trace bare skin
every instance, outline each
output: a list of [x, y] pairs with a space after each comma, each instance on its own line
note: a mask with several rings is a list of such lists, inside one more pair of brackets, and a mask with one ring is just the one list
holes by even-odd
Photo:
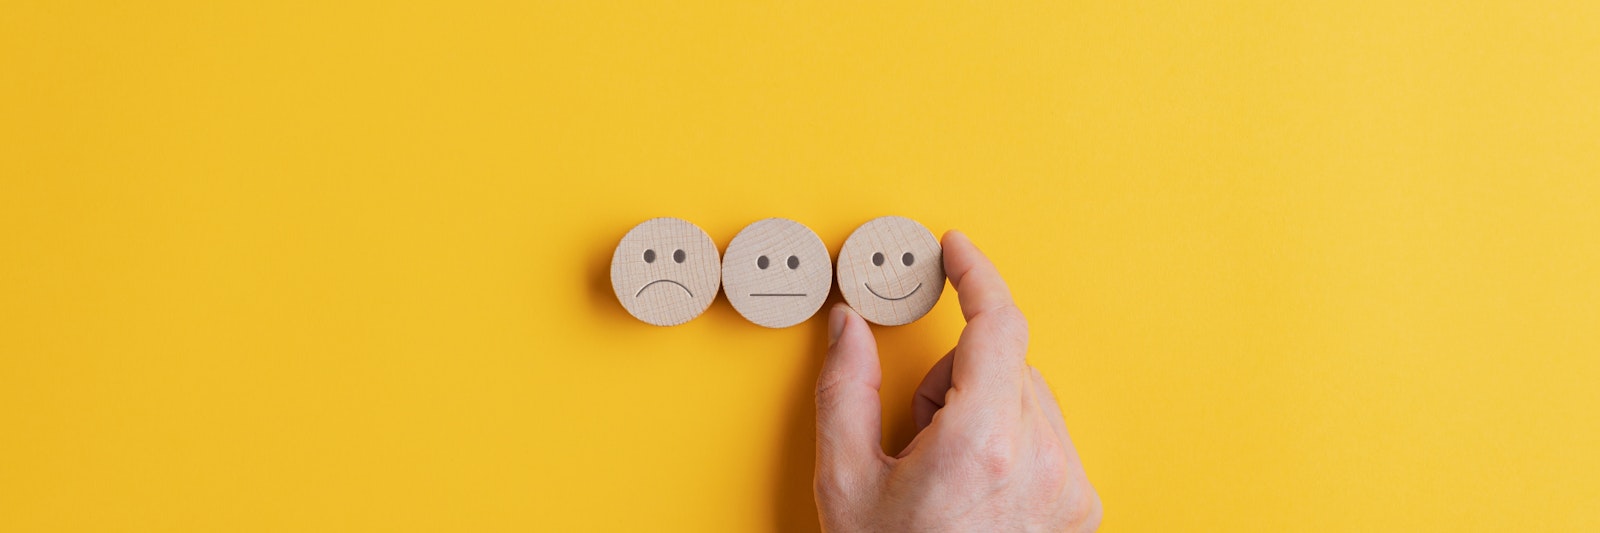
[[829, 315], [830, 349], [817, 381], [817, 456], [814, 487], [822, 529], [835, 533], [909, 531], [1095, 531], [1103, 511], [1069, 436], [1057, 400], [1039, 372], [1026, 363], [1028, 326], [995, 266], [960, 232], [950, 231], [942, 240], [945, 269], [958, 294], [966, 325], [954, 349], [932, 367], [914, 395], [914, 416], [920, 431], [901, 453], [891, 457], [881, 450], [880, 370], [875, 339], [866, 321], [843, 304], [835, 304]]

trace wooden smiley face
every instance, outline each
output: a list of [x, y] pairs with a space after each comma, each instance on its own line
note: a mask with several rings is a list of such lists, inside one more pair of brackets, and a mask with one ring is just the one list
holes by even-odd
[[840, 290], [848, 304], [867, 320], [880, 325], [903, 325], [919, 319], [932, 309], [942, 294], [945, 280], [940, 242], [923, 225], [904, 217], [886, 216], [869, 221], [858, 228], [848, 237], [841, 250], [838, 262], [838, 278]]
[[670, 326], [684, 323], [700, 315], [713, 301], [720, 285], [720, 261], [717, 247], [708, 234], [693, 224], [677, 218], [655, 218], [637, 225], [624, 236], [614, 252], [611, 265], [611, 281], [618, 300], [631, 315], [645, 322], [659, 326]]
[[825, 245], [812, 230], [794, 221], [778, 218], [771, 218], [755, 222], [743, 229], [729, 244], [723, 259], [724, 294], [740, 314], [753, 323], [772, 328], [789, 327], [804, 321], [816, 313], [826, 298], [831, 287], [832, 275], [831, 257]]

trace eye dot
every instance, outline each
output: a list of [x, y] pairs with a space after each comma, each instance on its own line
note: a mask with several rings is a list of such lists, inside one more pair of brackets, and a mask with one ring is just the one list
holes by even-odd
[[683, 263], [686, 259], [686, 254], [683, 250], [679, 249], [674, 251], [673, 258], [675, 262], [679, 263]]
[[653, 263], [656, 258], [656, 252], [652, 249], [648, 249], [644, 251], [643, 258], [646, 263]]
[[876, 252], [872, 257], [872, 261], [875, 266], [882, 266], [885, 260], [884, 255], [880, 252]]
[[767, 269], [770, 263], [768, 257], [764, 255], [758, 257], [757, 262], [756, 262], [759, 269]]
[[902, 260], [903, 264], [907, 266], [911, 266], [914, 262], [914, 257], [912, 253], [908, 252], [902, 256]]
[[790, 256], [787, 261], [788, 267], [792, 270], [798, 268], [799, 264], [799, 258], [796, 256]]

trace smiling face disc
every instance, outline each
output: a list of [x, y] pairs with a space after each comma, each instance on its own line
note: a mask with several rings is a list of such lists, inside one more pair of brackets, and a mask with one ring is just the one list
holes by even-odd
[[826, 298], [831, 287], [832, 275], [831, 257], [825, 245], [815, 233], [805, 226], [787, 219], [771, 218], [755, 222], [743, 229], [729, 244], [723, 260], [724, 293], [738, 312], [753, 323], [772, 328], [788, 327], [804, 321], [815, 314]]
[[920, 318], [932, 309], [940, 297], [944, 287], [945, 277], [940, 244], [930, 231], [920, 224], [904, 217], [888, 216], [871, 220], [855, 230], [847, 239], [840, 252], [837, 271], [840, 290], [848, 304], [867, 320], [877, 324], [890, 326], [907, 324]]
[[633, 228], [624, 236], [614, 252], [611, 265], [611, 280], [616, 296], [628, 312], [642, 321], [659, 326], [670, 326], [684, 323], [701, 314], [713, 301], [720, 285], [720, 260], [717, 247], [708, 234], [693, 224], [677, 218], [656, 218], [641, 223]]

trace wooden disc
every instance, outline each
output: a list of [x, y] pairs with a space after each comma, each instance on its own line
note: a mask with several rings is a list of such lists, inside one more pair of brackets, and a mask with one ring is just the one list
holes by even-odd
[[656, 326], [670, 326], [684, 323], [700, 315], [713, 301], [720, 285], [720, 260], [717, 247], [707, 233], [690, 222], [675, 218], [655, 218], [636, 225], [621, 240], [614, 253], [611, 265], [611, 278], [615, 294], [625, 309], [636, 318]]
[[788, 219], [770, 218], [751, 223], [732, 239], [724, 255], [722, 266], [724, 294], [739, 313], [753, 323], [770, 328], [789, 327], [807, 320], [819, 310], [831, 289], [832, 279], [832, 259], [824, 243], [812, 230], [801, 224]]
[[877, 324], [890, 326], [907, 324], [920, 318], [932, 309], [942, 294], [945, 281], [941, 245], [929, 230], [911, 219], [895, 216], [886, 216], [871, 220], [859, 227], [848, 237], [841, 250], [837, 267], [840, 291], [849, 305], [866, 319]]

